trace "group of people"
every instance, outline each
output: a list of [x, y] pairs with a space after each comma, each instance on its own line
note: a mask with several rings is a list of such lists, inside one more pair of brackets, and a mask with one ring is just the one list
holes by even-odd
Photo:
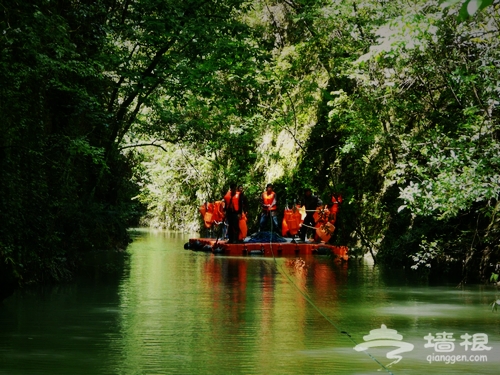
[[[305, 241], [308, 230], [317, 228], [320, 225], [329, 224], [332, 229], [336, 219], [339, 205], [342, 201], [342, 197], [338, 194], [332, 194], [331, 198], [331, 202], [323, 207], [323, 201], [317, 196], [312, 194], [312, 189], [306, 188], [302, 197], [298, 204], [294, 209], [300, 208], [302, 213], [301, 224], [298, 234], [301, 240]], [[249, 207], [248, 200], [243, 191], [243, 186], [231, 183], [227, 192], [220, 203], [220, 215], [225, 216], [225, 223], [227, 226], [227, 233], [228, 243], [239, 243], [242, 239], [242, 230], [246, 237], [246, 217]], [[261, 211], [259, 221], [259, 227], [260, 231], [278, 231], [279, 227], [277, 205], [277, 197], [272, 184], [267, 184], [266, 189], [261, 193], [260, 200]], [[205, 221], [206, 226], [209, 227], [206, 220]]]

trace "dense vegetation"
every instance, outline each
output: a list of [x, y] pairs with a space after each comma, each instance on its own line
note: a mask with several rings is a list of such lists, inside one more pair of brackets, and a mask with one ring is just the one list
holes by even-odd
[[183, 93], [189, 90], [195, 99], [206, 90], [202, 85], [215, 79], [215, 65], [224, 70], [225, 60], [214, 57], [210, 64], [203, 58], [214, 50], [221, 55], [236, 53], [239, 47], [234, 36], [240, 34], [240, 23], [234, 19], [234, 13], [244, 9], [241, 0], [216, 3], [201, 1], [43, 1], [39, 2], [5, 1], [1, 2], [1, 94], [0, 165], [2, 178], [0, 184], [0, 289], [4, 295], [16, 284], [66, 279], [78, 268], [89, 251], [123, 248], [129, 240], [125, 229], [142, 215], [142, 205], [132, 198], [139, 192], [135, 177], [140, 155], [134, 152], [123, 153], [121, 148], [128, 137], [162, 132], [172, 142], [185, 136], [181, 125], [170, 131], [169, 124], [178, 124], [176, 117], [169, 118], [169, 106], [184, 106]]
[[311, 187], [326, 199], [334, 191], [344, 195], [335, 241], [350, 246], [353, 252], [370, 251], [380, 263], [441, 272], [454, 262], [460, 265], [464, 281], [490, 277], [489, 266], [500, 261], [498, 203], [500, 184], [499, 115], [500, 5], [490, 0], [391, 2], [384, 1], [238, 0], [97, 0], [24, 2], [11, 0], [1, 2], [0, 109], [2, 116], [0, 135], [0, 272], [3, 286], [68, 278], [89, 251], [123, 248], [128, 243], [126, 228], [142, 218], [146, 223], [167, 228], [197, 230], [200, 224], [196, 207], [204, 201], [219, 199], [230, 181], [244, 183], [256, 219], [258, 194], [267, 182], [274, 182], [282, 206], [295, 200], [303, 187]]
[[[213, 107], [203, 118], [206, 137], [193, 138], [190, 142], [164, 145], [167, 152], [146, 151], [140, 200], [149, 206], [149, 224], [176, 228], [197, 227], [197, 214], [194, 203], [219, 198], [230, 179], [244, 183], [255, 209], [259, 192], [267, 182], [275, 182], [282, 206], [293, 201], [305, 186], [311, 187], [327, 199], [331, 192], [341, 192], [345, 198], [335, 241], [349, 245], [353, 252], [371, 251], [380, 263], [416, 269], [420, 272], [458, 270], [464, 281], [490, 277], [490, 265], [498, 262], [498, 226], [499, 160], [498, 137], [499, 51], [498, 40], [499, 6], [489, 1], [457, 1], [441, 4], [436, 1], [424, 1], [413, 4], [381, 1], [343, 2], [280, 1], [274, 2], [254, 2], [253, 12], [244, 19], [259, 34], [254, 36], [264, 60], [249, 68], [256, 82], [241, 81], [239, 93], [250, 90], [248, 97], [238, 97], [241, 108], [214, 97], [209, 99]], [[246, 79], [247, 75], [237, 75], [238, 80]], [[219, 116], [230, 109], [230, 116]], [[193, 111], [201, 106], [196, 101]], [[460, 267], [449, 268], [453, 262]]]

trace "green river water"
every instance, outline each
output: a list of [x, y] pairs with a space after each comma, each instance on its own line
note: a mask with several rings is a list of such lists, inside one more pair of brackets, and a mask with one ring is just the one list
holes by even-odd
[[[457, 289], [455, 284], [435, 286], [411, 285], [404, 276], [381, 270], [368, 264], [342, 264], [327, 258], [305, 258], [303, 266], [290, 260], [254, 257], [237, 258], [221, 257], [182, 249], [188, 236], [174, 233], [139, 230], [133, 232], [134, 241], [129, 247], [130, 259], [119, 278], [86, 277], [69, 284], [20, 290], [0, 304], [0, 374], [354, 374], [497, 374], [500, 369], [500, 311], [492, 313], [491, 304], [500, 294], [495, 287], [473, 285]], [[398, 362], [385, 356], [400, 346], [405, 346]], [[354, 351], [355, 344], [372, 345], [367, 351]], [[392, 330], [379, 335], [377, 330], [383, 325]]]

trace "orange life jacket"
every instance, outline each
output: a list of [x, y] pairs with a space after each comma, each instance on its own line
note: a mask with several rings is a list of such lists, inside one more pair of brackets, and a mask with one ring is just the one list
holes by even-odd
[[263, 207], [263, 209], [265, 212], [269, 211], [273, 211], [277, 209], [276, 202], [276, 196], [275, 192], [271, 192], [269, 195], [267, 192], [268, 191], [264, 191], [262, 195], [263, 204], [266, 205], [272, 205], [269, 207]]
[[235, 212], [239, 212], [240, 210], [240, 202], [239, 196], [240, 198], [240, 194], [237, 190], [234, 195], [234, 196], [231, 195], [231, 191], [229, 190], [224, 197], [226, 213], [230, 208]]
[[217, 222], [220, 222], [224, 221], [225, 214], [224, 213], [224, 205], [223, 207], [224, 202], [222, 201], [216, 201], [214, 204], [213, 220]]
[[[214, 204], [212, 203], [206, 203], [205, 205], [205, 209], [203, 215], [204, 223], [206, 228], [210, 228], [212, 226], [213, 220]], [[204, 210], [200, 210], [201, 213]]]
[[287, 221], [291, 218], [292, 210], [287, 208], [284, 210], [284, 214], [282, 222], [282, 235], [283, 237], [287, 236], [289, 230]]
[[316, 210], [313, 215], [313, 220], [314, 218], [315, 223], [323, 223], [328, 221], [329, 214], [330, 212], [327, 207], [328, 206], [321, 207], [323, 206], [320, 206], [316, 208]]
[[296, 209], [294, 209], [290, 218], [288, 222], [289, 233], [293, 236], [297, 234], [299, 232], [302, 221], [301, 213]]
[[302, 216], [300, 212], [296, 206], [292, 209], [284, 209], [284, 216], [282, 224], [282, 235], [285, 236], [289, 233], [292, 236], [296, 235], [299, 231], [302, 221]]
[[239, 235], [239, 240], [243, 240], [247, 235], [248, 230], [247, 225], [247, 218], [245, 214], [243, 213], [239, 221], [239, 230], [240, 228]]
[[206, 204], [204, 204], [200, 206], [199, 211], [203, 218], [204, 218], [205, 214], [207, 211], [207, 209]]
[[217, 201], [214, 203], [206, 203], [200, 207], [200, 212], [203, 218], [205, 227], [210, 228], [214, 222], [220, 223], [224, 220], [223, 203], [222, 201]]
[[325, 242], [325, 243], [329, 241], [332, 235], [335, 230], [335, 226], [332, 223], [328, 222], [326, 224], [322, 225], [317, 225], [316, 234], [321, 240]]
[[343, 200], [341, 195], [340, 195], [337, 197], [336, 198], [333, 194], [331, 201], [332, 203], [331, 212], [336, 213], [337, 213], [339, 208], [339, 204], [342, 203]]

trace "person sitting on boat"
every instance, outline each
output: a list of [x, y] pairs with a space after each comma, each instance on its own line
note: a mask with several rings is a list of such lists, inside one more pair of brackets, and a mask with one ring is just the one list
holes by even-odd
[[226, 215], [228, 226], [227, 230], [228, 234], [228, 243], [237, 243], [239, 239], [239, 219], [241, 218], [242, 210], [242, 205], [240, 199], [240, 194], [237, 188], [235, 183], [230, 183], [230, 189], [224, 197]]
[[273, 184], [267, 184], [266, 189], [261, 196], [261, 206], [262, 210], [260, 220], [260, 231], [270, 230], [269, 225], [269, 219], [271, 219], [272, 231], [278, 231], [277, 205], [277, 199], [276, 194], [273, 190]]
[[316, 223], [314, 218], [314, 214], [319, 206], [323, 204], [321, 200], [318, 196], [312, 194], [311, 188], [306, 188], [304, 191], [304, 195], [300, 203], [304, 207], [306, 211], [306, 215], [303, 220], [303, 224], [300, 229], [299, 238], [304, 242], [309, 227], [315, 227]]

